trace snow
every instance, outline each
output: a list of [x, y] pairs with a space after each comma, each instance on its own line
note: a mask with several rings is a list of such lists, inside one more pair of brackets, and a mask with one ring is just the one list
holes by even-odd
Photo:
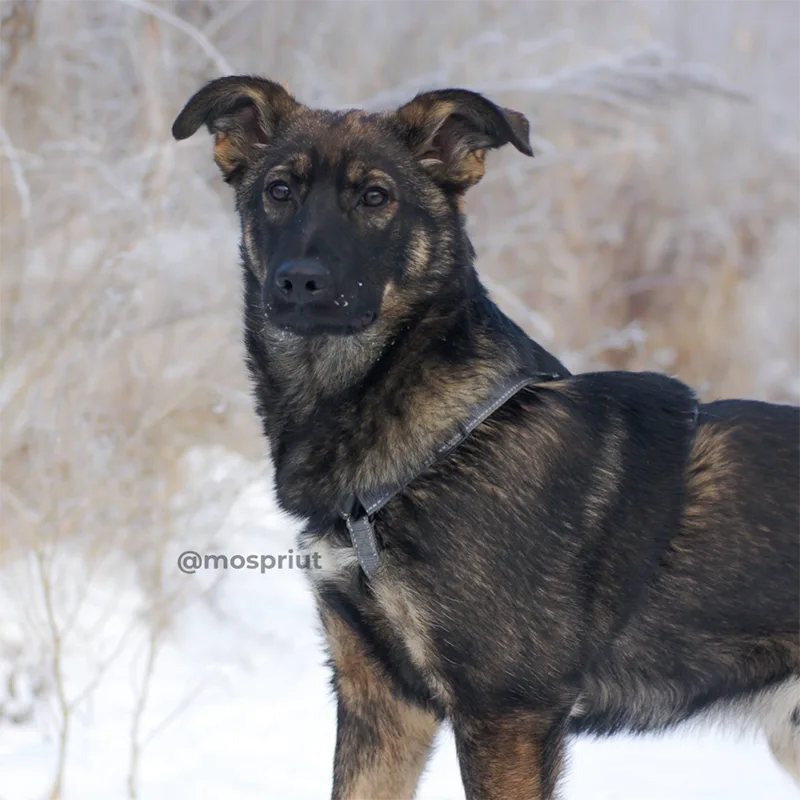
[[[328, 796], [335, 731], [335, 711], [310, 592], [303, 574], [295, 570], [241, 570], [229, 570], [212, 595], [194, 590], [194, 599], [177, 614], [156, 660], [138, 736], [142, 747], [137, 777], [137, 797], [143, 800], [233, 800], [322, 798]], [[132, 573], [120, 567], [103, 578], [96, 575], [72, 629], [80, 632], [64, 655], [65, 682], [72, 696], [85, 688], [103, 654], [121, 648], [95, 688], [76, 709], [69, 738], [63, 800], [113, 800], [127, 798], [133, 719], [146, 664], [147, 627], [143, 620], [146, 600]], [[658, 737], [575, 742], [571, 748], [564, 800], [707, 800], [711, 798], [789, 800], [798, 796], [793, 784], [773, 762], [763, 741], [694, 732]], [[293, 548], [297, 524], [277, 511], [268, 477], [237, 456], [206, 452], [207, 468], [245, 485], [224, 521], [216, 551], [228, 554], [282, 554]], [[51, 709], [40, 707], [30, 679], [17, 692], [17, 702], [38, 705], [30, 720], [12, 724], [0, 718], [0, 800], [39, 800], [47, 795], [54, 776], [58, 743]], [[31, 565], [23, 561], [6, 567], [0, 595], [0, 639], [25, 651], [25, 630], [41, 629], [40, 608], [31, 594], [21, 604], [11, 589], [30, 585]], [[417, 797], [423, 800], [463, 799], [451, 733], [443, 731]], [[178, 580], [196, 590], [210, 587], [219, 576], [210, 570], [182, 576], [174, 565], [180, 551], [192, 548], [190, 532], [172, 542], [166, 557]], [[80, 576], [77, 556], [65, 554], [65, 568]], [[0, 681], [13, 661], [0, 650]], [[15, 656], [24, 674], [36, 670]]]

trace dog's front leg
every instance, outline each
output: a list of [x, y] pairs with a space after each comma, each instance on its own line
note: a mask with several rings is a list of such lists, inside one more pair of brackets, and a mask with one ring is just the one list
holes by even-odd
[[453, 721], [460, 766], [467, 800], [551, 800], [554, 796], [556, 784], [561, 767], [564, 737], [563, 726], [557, 723], [555, 715], [524, 711], [516, 711], [480, 719], [458, 718]]
[[322, 616], [334, 667], [334, 684], [337, 696], [337, 734], [334, 764], [332, 800], [410, 800], [414, 795], [438, 726], [437, 718], [432, 714], [396, 696], [382, 668], [368, 657], [360, 640], [336, 613], [325, 611]]

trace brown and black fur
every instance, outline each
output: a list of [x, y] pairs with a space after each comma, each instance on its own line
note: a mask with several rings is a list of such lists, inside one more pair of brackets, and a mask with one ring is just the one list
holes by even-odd
[[[569, 735], [662, 730], [687, 720], [728, 713], [764, 727], [778, 759], [800, 778], [800, 635], [799, 412], [792, 407], [736, 399], [697, 405], [689, 387], [656, 373], [605, 372], [573, 375], [496, 308], [478, 278], [462, 212], [463, 193], [483, 176], [487, 151], [508, 144], [531, 156], [526, 118], [469, 91], [447, 90], [422, 94], [394, 112], [312, 111], [272, 81], [234, 76], [212, 82], [191, 98], [172, 128], [181, 140], [205, 124], [215, 136], [215, 160], [234, 190], [241, 221], [246, 343], [257, 406], [274, 465], [281, 508], [305, 521], [302, 545], [324, 556], [313, 586], [329, 649], [339, 712], [332, 795], [335, 800], [412, 798], [437, 728], [446, 719], [454, 728], [465, 791], [470, 800], [554, 797]], [[523, 369], [560, 375], [519, 392], [452, 453], [409, 484], [373, 519], [382, 557], [376, 580], [364, 579], [339, 513], [352, 494], [399, 480], [451, 436], [472, 405], [485, 399], [493, 382]]]

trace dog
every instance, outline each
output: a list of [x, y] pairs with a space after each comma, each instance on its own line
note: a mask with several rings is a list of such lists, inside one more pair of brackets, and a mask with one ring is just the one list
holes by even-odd
[[800, 782], [800, 474], [800, 408], [743, 399], [701, 403], [686, 384], [658, 373], [611, 371], [575, 375], [498, 310], [479, 279], [465, 222], [463, 195], [483, 177], [488, 152], [507, 145], [532, 156], [526, 116], [463, 88], [422, 92], [394, 111], [311, 110], [276, 82], [250, 75], [214, 79], [189, 99], [171, 130], [182, 141], [205, 125], [214, 138], [214, 160], [234, 193], [241, 229], [247, 362], [282, 510], [304, 521], [301, 546], [322, 556], [311, 582], [330, 659], [338, 712], [331, 795], [334, 800], [395, 800], [413, 797], [437, 730], [444, 721], [453, 728], [464, 789], [468, 800], [545, 800], [556, 795], [570, 736], [659, 731], [696, 719], [730, 717], [762, 728], [778, 761]]

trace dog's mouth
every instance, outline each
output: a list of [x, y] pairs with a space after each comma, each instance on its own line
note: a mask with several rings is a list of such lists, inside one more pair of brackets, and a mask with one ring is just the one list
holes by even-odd
[[377, 317], [377, 312], [367, 311], [354, 315], [346, 315], [330, 312], [317, 308], [287, 306], [282, 308], [269, 308], [266, 313], [270, 322], [281, 329], [300, 335], [307, 336], [330, 335], [341, 336], [354, 335], [360, 333], [374, 323]]

